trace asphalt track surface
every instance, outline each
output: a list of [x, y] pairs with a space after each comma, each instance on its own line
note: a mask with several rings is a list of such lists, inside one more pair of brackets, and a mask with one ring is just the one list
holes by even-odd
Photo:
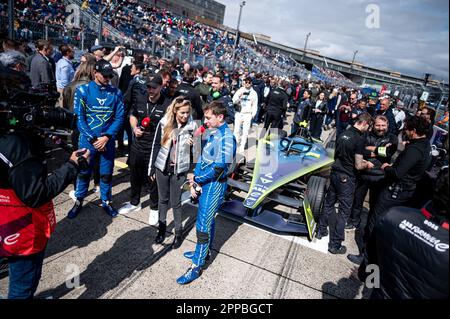
[[[41, 280], [35, 298], [94, 299], [245, 299], [354, 299], [367, 298], [370, 291], [350, 275], [355, 265], [348, 261], [345, 255], [332, 255], [326, 251], [328, 238], [308, 242], [305, 238], [290, 236], [280, 236], [255, 227], [218, 216], [216, 220], [216, 235], [211, 259], [200, 278], [187, 286], [179, 286], [175, 280], [186, 271], [191, 262], [183, 257], [183, 252], [195, 249], [196, 237], [195, 226], [196, 208], [186, 204], [183, 209], [183, 219], [185, 238], [181, 247], [176, 250], [169, 249], [174, 234], [172, 214], [169, 210], [167, 237], [163, 245], [154, 244], [157, 229], [148, 224], [148, 195], [143, 198], [143, 210], [113, 219], [104, 213], [99, 205], [100, 201], [95, 193], [91, 192], [80, 215], [74, 220], [68, 220], [65, 216], [74, 203], [67, 194], [74, 188], [70, 186], [54, 200], [57, 219], [57, 228], [48, 244]], [[129, 172], [125, 165], [126, 157], [119, 157], [116, 162], [113, 183], [113, 203], [117, 208], [129, 199]], [[249, 141], [248, 159], [254, 159], [257, 127], [253, 126]], [[354, 232], [347, 232], [345, 244], [349, 253], [357, 254]], [[0, 296], [7, 296], [8, 277], [0, 279]], [[65, 157], [56, 151], [53, 155], [55, 162]], [[330, 131], [324, 131], [322, 139], [326, 138]]]

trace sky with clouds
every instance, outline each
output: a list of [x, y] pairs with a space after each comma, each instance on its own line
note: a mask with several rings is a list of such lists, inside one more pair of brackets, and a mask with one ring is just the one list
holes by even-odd
[[[400, 72], [404, 74], [421, 77], [426, 73], [433, 74], [432, 78], [449, 82], [449, 0], [332, 0], [247, 0], [242, 12], [241, 30], [250, 33], [259, 33], [271, 36], [273, 41], [297, 48], [303, 49], [307, 33], [311, 32], [308, 42], [308, 49], [317, 50], [323, 55], [351, 62], [354, 50], [359, 50], [355, 60], [367, 66]], [[241, 0], [217, 0], [226, 5], [225, 25], [236, 28]], [[367, 9], [370, 4], [376, 5], [379, 10], [379, 28], [368, 28], [366, 22], [376, 15], [371, 6]]]

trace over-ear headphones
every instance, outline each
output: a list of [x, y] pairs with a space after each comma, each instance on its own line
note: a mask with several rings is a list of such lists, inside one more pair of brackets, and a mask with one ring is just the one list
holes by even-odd
[[222, 96], [221, 93], [222, 92], [216, 91], [214, 93], [212, 88], [210, 88], [211, 94], [213, 98], [214, 99], [218, 99]]

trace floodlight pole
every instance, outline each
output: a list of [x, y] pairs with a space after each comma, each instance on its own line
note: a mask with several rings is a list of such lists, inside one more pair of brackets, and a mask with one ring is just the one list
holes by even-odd
[[242, 10], [246, 3], [247, 2], [243, 1], [242, 2], [240, 5], [240, 9], [239, 14], [237, 27], [236, 34], [235, 42], [234, 47], [232, 61], [232, 68], [234, 69], [235, 66], [236, 52], [238, 44], [239, 31], [241, 19], [242, 14]]
[[306, 51], [308, 40], [311, 34], [311, 32], [307, 32], [309, 33], [306, 36], [306, 37], [303, 53], [302, 60], [304, 60], [306, 52]]
[[8, 26], [9, 30], [8, 35], [10, 39], [14, 39], [14, 1], [12, 0], [8, 0]]

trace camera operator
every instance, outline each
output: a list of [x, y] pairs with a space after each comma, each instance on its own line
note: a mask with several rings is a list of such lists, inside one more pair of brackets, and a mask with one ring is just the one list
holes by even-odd
[[385, 173], [385, 183], [378, 196], [375, 206], [370, 208], [368, 224], [367, 224], [364, 235], [367, 248], [364, 254], [364, 261], [361, 267], [363, 272], [365, 268], [364, 263], [368, 264], [369, 258], [376, 259], [375, 252], [371, 243], [373, 243], [372, 236], [373, 229], [378, 220], [392, 207], [405, 205], [410, 202], [414, 194], [417, 184], [421, 179], [431, 160], [431, 148], [426, 135], [428, 127], [426, 120], [417, 116], [415, 116], [405, 121], [404, 131], [408, 142], [404, 150], [399, 155], [393, 164], [385, 163], [380, 167]]
[[0, 54], [0, 66], [4, 67], [7, 74], [8, 81], [10, 86], [14, 87], [23, 91], [28, 91], [31, 87], [31, 82], [25, 72], [26, 64], [26, 59], [24, 55], [17, 51], [11, 50]]
[[0, 224], [2, 228], [0, 232], [0, 257], [7, 257], [9, 265], [9, 290], [8, 299], [32, 299], [40, 279], [46, 245], [56, 226], [56, 219], [52, 199], [62, 192], [76, 177], [79, 166], [80, 157], [87, 161], [89, 157], [89, 150], [81, 156], [79, 151], [73, 152], [68, 162], [64, 164], [50, 175], [47, 174], [47, 168], [44, 153], [44, 142], [34, 130], [17, 130], [13, 132], [6, 132], [5, 125], [1, 122], [0, 131], [0, 212]]

